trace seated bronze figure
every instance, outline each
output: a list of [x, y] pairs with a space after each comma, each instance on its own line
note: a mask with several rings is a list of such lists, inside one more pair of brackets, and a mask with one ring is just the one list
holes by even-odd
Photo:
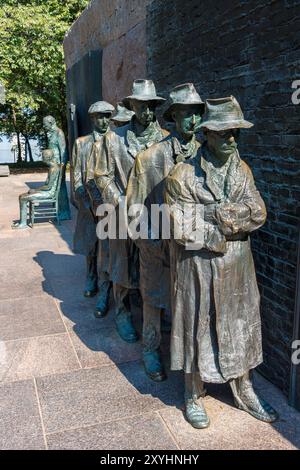
[[60, 162], [52, 149], [48, 149], [43, 151], [42, 155], [43, 157], [43, 161], [49, 166], [48, 175], [44, 185], [36, 189], [30, 190], [28, 192], [24, 193], [19, 196], [20, 214], [20, 220], [12, 224], [12, 228], [17, 229], [24, 229], [29, 227], [27, 222], [27, 218], [28, 206], [30, 202], [34, 202], [40, 200], [51, 199], [55, 196], [57, 189], [61, 168]]

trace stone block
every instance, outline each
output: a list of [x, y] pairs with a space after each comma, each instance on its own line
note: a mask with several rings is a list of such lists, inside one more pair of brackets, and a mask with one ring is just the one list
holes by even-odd
[[9, 166], [7, 165], [0, 165], [0, 177], [2, 176], [6, 177], [10, 175], [10, 173]]
[[119, 38], [115, 40], [105, 47], [103, 51], [103, 77], [102, 88], [103, 98], [107, 101], [115, 105], [125, 97], [131, 94], [132, 84], [135, 79], [142, 78], [146, 78], [146, 39], [145, 22], [144, 20], [127, 33]]

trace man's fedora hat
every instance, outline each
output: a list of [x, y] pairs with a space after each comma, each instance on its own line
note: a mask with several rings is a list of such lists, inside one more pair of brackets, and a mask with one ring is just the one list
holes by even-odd
[[245, 120], [243, 113], [240, 106], [238, 102], [234, 96], [227, 97], [218, 99], [208, 99], [206, 102], [205, 111], [200, 127], [215, 131], [229, 130], [235, 128], [249, 128], [254, 125], [250, 122]]
[[115, 108], [109, 103], [105, 101], [98, 101], [90, 106], [88, 113], [89, 115], [101, 113], [102, 114], [112, 114], [115, 110]]
[[110, 119], [113, 121], [115, 121], [123, 123], [123, 122], [126, 123], [130, 121], [135, 113], [132, 111], [126, 108], [123, 103], [118, 103], [117, 107], [117, 111], [115, 115]]
[[199, 106], [199, 111], [202, 112], [204, 111], [204, 107], [205, 105], [200, 96], [197, 92], [193, 84], [191, 83], [187, 83], [185, 84], [179, 85], [174, 88], [170, 94], [169, 102], [169, 106], [163, 115], [164, 119], [168, 122], [174, 122], [172, 115], [174, 109], [178, 106]]
[[164, 98], [157, 96], [156, 89], [154, 84], [152, 80], [138, 79], [140, 80], [135, 80], [133, 84], [132, 95], [128, 96], [129, 97], [124, 98], [123, 103], [127, 109], [131, 109], [131, 100], [144, 101], [153, 101], [157, 102], [157, 105], [162, 104], [165, 100]]

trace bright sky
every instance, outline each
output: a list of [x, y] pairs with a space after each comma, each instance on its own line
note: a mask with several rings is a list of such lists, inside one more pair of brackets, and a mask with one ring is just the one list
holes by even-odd
[[[14, 154], [11, 150], [13, 143], [8, 140], [5, 136], [1, 135], [2, 142], [0, 142], [0, 163], [10, 163], [14, 162]], [[41, 159], [41, 155], [39, 147], [37, 143], [37, 141], [31, 141], [31, 144], [33, 155], [34, 160], [39, 160]], [[17, 154], [16, 157], [17, 159]]]

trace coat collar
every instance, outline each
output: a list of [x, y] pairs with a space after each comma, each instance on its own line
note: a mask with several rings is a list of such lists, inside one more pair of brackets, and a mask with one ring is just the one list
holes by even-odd
[[126, 139], [127, 143], [128, 151], [134, 159], [138, 153], [150, 147], [154, 144], [160, 142], [164, 136], [161, 128], [157, 120], [153, 122], [144, 130], [138, 137], [135, 133], [134, 128], [134, 117], [127, 129], [126, 135]]
[[175, 156], [174, 160], [178, 163], [183, 162], [191, 158], [197, 157], [196, 156], [201, 146], [200, 142], [197, 141], [195, 135], [193, 138], [190, 142], [186, 143], [179, 135], [176, 131], [172, 136], [173, 150], [173, 152]]
[[239, 154], [237, 150], [232, 153], [224, 167], [221, 169], [217, 167], [217, 161], [208, 149], [207, 143], [204, 143], [202, 150], [201, 163], [201, 167], [206, 176], [206, 185], [212, 193], [217, 201], [221, 202], [227, 199], [234, 187], [239, 181], [237, 174], [241, 167], [241, 162]]
[[94, 130], [92, 134], [93, 134], [93, 136], [94, 142], [98, 142], [99, 141], [103, 138], [105, 134], [102, 134], [95, 130]]

